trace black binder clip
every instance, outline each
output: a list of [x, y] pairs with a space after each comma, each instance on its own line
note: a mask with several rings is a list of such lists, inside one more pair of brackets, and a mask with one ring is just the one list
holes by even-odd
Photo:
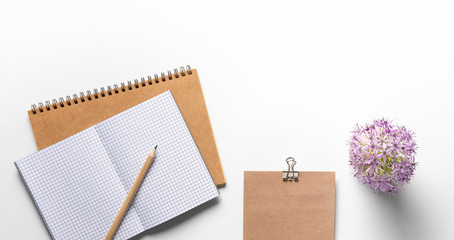
[[288, 165], [288, 171], [283, 171], [283, 181], [290, 181], [295, 180], [293, 181], [298, 181], [299, 174], [297, 170], [296, 172], [294, 169], [295, 164], [296, 166], [296, 160], [292, 157], [288, 157], [286, 160], [286, 161]]

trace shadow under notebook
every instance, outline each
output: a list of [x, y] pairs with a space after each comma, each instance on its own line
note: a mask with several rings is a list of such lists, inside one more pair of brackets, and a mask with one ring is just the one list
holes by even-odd
[[215, 198], [211, 200], [188, 211], [172, 219], [152, 228], [141, 233], [137, 235], [130, 239], [131, 240], [136, 240], [143, 239], [144, 236], [153, 235], [166, 231], [167, 231], [188, 220], [194, 217], [204, 211], [218, 204], [220, 200], [218, 199], [220, 198]]

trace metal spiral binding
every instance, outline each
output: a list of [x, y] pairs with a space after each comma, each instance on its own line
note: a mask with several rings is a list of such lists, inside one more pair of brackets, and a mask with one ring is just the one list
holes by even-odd
[[58, 99], [52, 99], [52, 101], [39, 102], [38, 104], [31, 104], [31, 112], [36, 115], [38, 112], [51, 111], [51, 110], [61, 108], [75, 104], [83, 103], [87, 101], [92, 101], [97, 99], [106, 97], [124, 92], [129, 91], [150, 85], [156, 84], [170, 80], [177, 79], [186, 76], [186, 74], [191, 75], [192, 73], [191, 67], [187, 64], [186, 68], [182, 67], [181, 66], [179, 71], [177, 68], [173, 69], [173, 74], [171, 70], [167, 70], [167, 75], [162, 71], [159, 78], [159, 74], [153, 74], [154, 78], [150, 75], [146, 78], [141, 76], [140, 81], [137, 79], [132, 80], [135, 82], [130, 81], [120, 83], [120, 86], [114, 83], [113, 86], [102, 87], [98, 89], [93, 89], [93, 93], [89, 90], [86, 91], [86, 93], [80, 92], [78, 96], [77, 94], [67, 95], [66, 98], [60, 97]]

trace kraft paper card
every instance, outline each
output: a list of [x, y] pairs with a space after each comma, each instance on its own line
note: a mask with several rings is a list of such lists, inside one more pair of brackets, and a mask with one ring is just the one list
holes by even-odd
[[244, 240], [274, 240], [278, 239], [305, 240], [334, 240], [335, 214], [335, 172], [299, 172], [299, 181], [282, 181], [283, 171], [245, 171], [244, 176], [244, 227], [243, 232]]

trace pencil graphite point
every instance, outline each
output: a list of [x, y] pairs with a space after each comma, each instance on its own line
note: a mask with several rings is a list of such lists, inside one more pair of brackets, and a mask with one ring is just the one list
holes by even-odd
[[154, 149], [157, 149], [158, 145], [156, 145]]

